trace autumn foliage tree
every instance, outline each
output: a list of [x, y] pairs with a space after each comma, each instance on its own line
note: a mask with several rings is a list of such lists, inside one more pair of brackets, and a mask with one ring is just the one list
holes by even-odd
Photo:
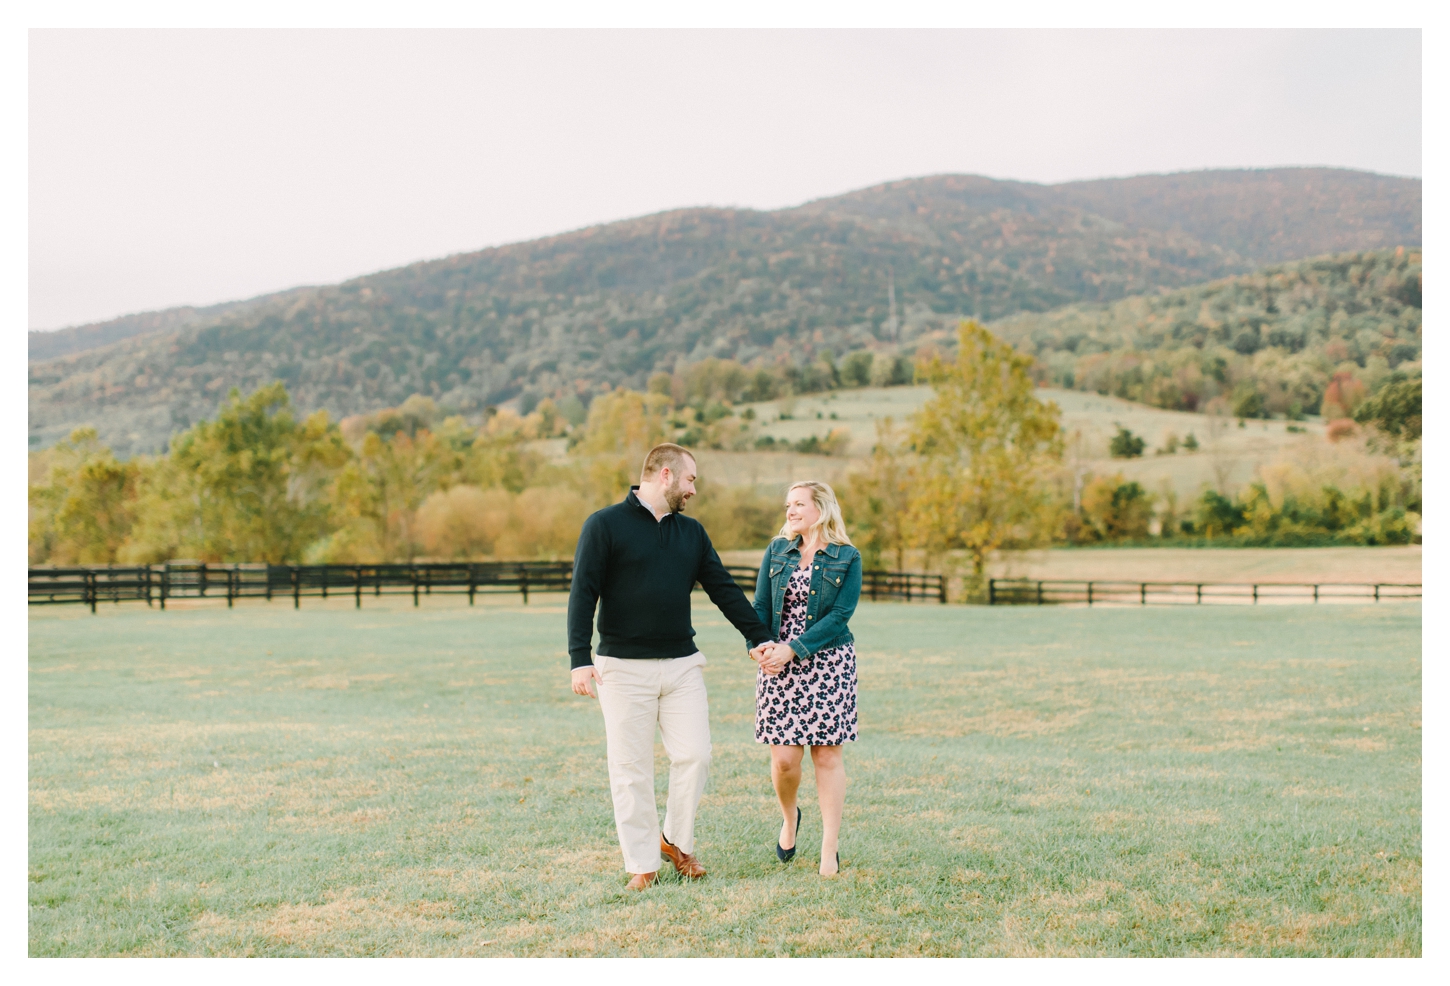
[[920, 459], [910, 501], [910, 519], [918, 544], [932, 553], [963, 547], [971, 566], [970, 593], [983, 578], [990, 555], [998, 549], [1028, 547], [1046, 543], [1055, 529], [1060, 509], [1047, 477], [1062, 459], [1058, 406], [1035, 397], [1031, 360], [975, 322], [962, 322], [958, 332], [958, 350], [954, 361], [935, 356], [920, 365], [917, 376], [934, 386], [935, 394], [915, 416], [910, 438]]
[[891, 417], [877, 422], [876, 442], [865, 465], [850, 476], [842, 491], [845, 509], [850, 517], [857, 546], [862, 551], [865, 568], [879, 569], [888, 558], [897, 571], [903, 570], [905, 551], [912, 541], [910, 511], [915, 475], [915, 459], [904, 445]]
[[667, 437], [666, 418], [672, 408], [671, 398], [659, 393], [644, 394], [624, 389], [617, 389], [595, 398], [590, 407], [587, 420], [572, 450], [581, 458], [587, 486], [607, 502], [620, 498], [636, 480], [645, 451]]

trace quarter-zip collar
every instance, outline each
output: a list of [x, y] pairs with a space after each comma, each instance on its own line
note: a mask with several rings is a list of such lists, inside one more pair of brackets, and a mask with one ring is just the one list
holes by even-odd
[[632, 485], [626, 499], [626, 503], [631, 503], [640, 509], [649, 516], [651, 520], [661, 524], [673, 516], [673, 511], [667, 511], [665, 515], [657, 518], [652, 508], [641, 500], [638, 495], [639, 485]]
[[630, 504], [642, 510], [649, 515], [652, 520], [655, 519], [653, 511], [639, 499], [638, 495], [639, 485], [632, 485], [629, 490], [625, 502]]
[[[663, 547], [666, 542], [668, 533], [674, 530], [676, 525], [673, 521], [674, 514], [671, 510], [661, 517], [657, 518], [653, 510], [638, 497], [639, 485], [632, 485], [625, 502], [632, 504], [646, 515], [655, 528], [658, 544]], [[669, 528], [665, 528], [668, 522]]]

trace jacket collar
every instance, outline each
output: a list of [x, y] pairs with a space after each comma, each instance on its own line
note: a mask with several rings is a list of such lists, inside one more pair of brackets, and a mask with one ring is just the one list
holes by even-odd
[[[833, 560], [839, 556], [842, 546], [834, 543], [827, 543], [820, 551]], [[787, 549], [787, 553], [800, 554], [801, 537], [798, 535], [790, 541]]]

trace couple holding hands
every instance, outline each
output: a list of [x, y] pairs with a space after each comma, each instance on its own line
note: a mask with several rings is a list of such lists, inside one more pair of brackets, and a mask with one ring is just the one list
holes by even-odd
[[[820, 875], [835, 876], [840, 867], [838, 846], [846, 783], [841, 744], [856, 740], [856, 660], [848, 621], [856, 606], [861, 584], [861, 557], [851, 544], [833, 491], [824, 483], [800, 482], [788, 490], [785, 523], [762, 557], [753, 606], [725, 569], [701, 524], [681, 512], [695, 491], [696, 461], [690, 451], [668, 442], [649, 450], [638, 484], [623, 501], [592, 514], [584, 524], [576, 552], [567, 618], [573, 692], [593, 698], [595, 683], [605, 726], [608, 766], [617, 832], [632, 890], [642, 890], [654, 883], [664, 855], [687, 880], [706, 875], [695, 854], [694, 824], [711, 757], [707, 696], [702, 671], [706, 658], [693, 643], [689, 598], [696, 582], [746, 639], [757, 665], [755, 739], [770, 746], [772, 781], [783, 816], [775, 854], [783, 864], [793, 860], [803, 818], [797, 799], [805, 748], [811, 748], [821, 811]], [[664, 827], [660, 826], [654, 786], [654, 735], [658, 728], [671, 766]], [[597, 606], [599, 643], [590, 654]]]

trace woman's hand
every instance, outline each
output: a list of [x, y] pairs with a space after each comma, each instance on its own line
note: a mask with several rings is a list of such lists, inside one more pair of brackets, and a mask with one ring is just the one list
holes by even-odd
[[763, 645], [760, 664], [762, 671], [772, 676], [778, 675], [795, 656], [794, 652], [788, 644], [777, 642]]

